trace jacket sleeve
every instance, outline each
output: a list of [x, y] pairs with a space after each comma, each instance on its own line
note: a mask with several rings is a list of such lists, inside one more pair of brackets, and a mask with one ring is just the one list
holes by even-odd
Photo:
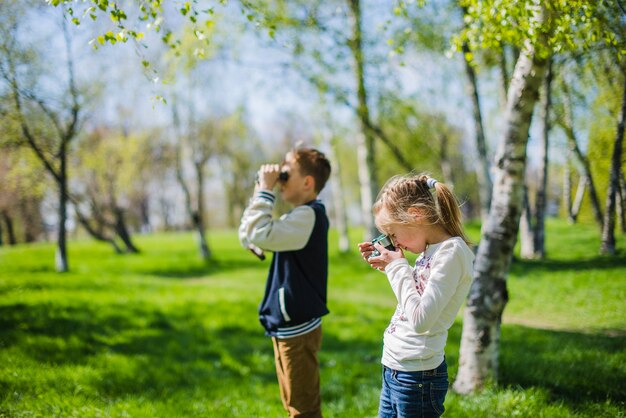
[[266, 190], [257, 191], [243, 214], [239, 230], [239, 237], [241, 244], [245, 247], [249, 244], [253, 244], [264, 250], [273, 251], [290, 251], [302, 249], [307, 243], [313, 230], [315, 222], [315, 212], [310, 206], [304, 205], [299, 206], [277, 219], [271, 218], [275, 200], [274, 194]]
[[432, 258], [430, 276], [422, 295], [419, 294], [412, 273], [412, 269], [406, 259], [395, 260], [387, 266], [386, 270], [389, 281], [400, 305], [416, 332], [423, 333], [431, 329], [436, 323], [444, 309], [452, 299], [456, 292], [463, 275], [464, 264], [463, 253], [455, 250], [455, 246], [445, 243]]

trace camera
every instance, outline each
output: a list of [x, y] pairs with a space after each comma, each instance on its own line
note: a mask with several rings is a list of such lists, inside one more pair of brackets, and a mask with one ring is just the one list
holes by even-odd
[[[396, 249], [393, 243], [387, 235], [383, 234], [372, 240], [372, 245], [373, 245], [378, 242], [379, 243], [385, 248], [390, 251], [396, 251]], [[367, 258], [375, 257], [380, 255], [380, 252], [378, 250], [374, 249], [373, 253]]]

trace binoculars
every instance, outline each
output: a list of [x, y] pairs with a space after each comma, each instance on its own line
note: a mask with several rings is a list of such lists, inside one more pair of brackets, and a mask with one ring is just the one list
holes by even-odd
[[[289, 176], [289, 172], [285, 171], [281, 171], [279, 174], [278, 179], [278, 181], [285, 182], [288, 180]], [[258, 183], [259, 181], [259, 176], [257, 171], [255, 178], [255, 183]]]
[[[389, 237], [384, 234], [382, 234], [372, 240], [372, 245], [373, 245], [378, 242], [379, 243], [386, 249], [390, 251], [396, 251], [396, 249], [393, 243]], [[375, 257], [380, 255], [380, 252], [378, 250], [374, 249], [373, 253], [367, 258]]]

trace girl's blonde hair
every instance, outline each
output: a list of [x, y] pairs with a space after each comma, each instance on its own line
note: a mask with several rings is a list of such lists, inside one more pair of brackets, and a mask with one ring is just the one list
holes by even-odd
[[[440, 225], [452, 236], [461, 237], [467, 244], [471, 244], [464, 231], [458, 201], [450, 189], [446, 185], [435, 180], [426, 173], [417, 175], [411, 174], [394, 176], [387, 181], [379, 193], [373, 208], [377, 228], [382, 231], [387, 231], [389, 226], [393, 224], [415, 224], [415, 218], [408, 213], [409, 208], [414, 208], [418, 210], [421, 224]], [[380, 215], [382, 208], [386, 208], [385, 215]], [[432, 186], [433, 192], [429, 191]]]

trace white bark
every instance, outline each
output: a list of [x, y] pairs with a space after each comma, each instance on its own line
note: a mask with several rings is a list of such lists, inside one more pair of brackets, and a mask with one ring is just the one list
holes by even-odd
[[350, 245], [348, 231], [348, 226], [344, 195], [341, 179], [341, 166], [336, 156], [337, 154], [335, 150], [336, 144], [331, 139], [331, 145], [329, 153], [330, 160], [332, 161], [332, 174], [330, 178], [333, 194], [334, 217], [335, 225], [339, 235], [338, 248], [341, 253], [347, 253], [350, 249]]
[[[509, 90], [505, 120], [506, 126], [496, 157], [493, 195], [487, 224], [484, 228], [474, 267], [474, 278], [465, 311], [460, 353], [459, 370], [452, 389], [460, 393], [469, 393], [481, 388], [489, 380], [497, 380], [500, 325], [502, 313], [508, 299], [506, 280], [516, 241], [523, 203], [524, 176], [526, 161], [526, 148], [533, 109], [537, 101], [540, 82], [545, 72], [547, 60], [538, 56], [534, 47], [528, 41], [517, 62]], [[542, 19], [546, 10], [542, 10], [538, 17]]]
[[533, 217], [528, 198], [528, 188], [524, 186], [524, 194], [523, 209], [520, 221], [520, 257], [524, 259], [533, 259], [535, 251], [533, 229], [533, 225], [532, 221]]
[[578, 215], [582, 206], [584, 195], [589, 181], [588, 177], [582, 175], [579, 180], [578, 186], [572, 207], [572, 219], [575, 224]]
[[364, 239], [368, 240], [376, 236], [376, 229], [374, 225], [372, 213], [372, 207], [374, 202], [373, 189], [370, 173], [368, 166], [368, 152], [364, 134], [359, 134], [357, 140], [358, 178], [359, 176], [361, 207], [363, 222], [365, 229], [365, 235]]

